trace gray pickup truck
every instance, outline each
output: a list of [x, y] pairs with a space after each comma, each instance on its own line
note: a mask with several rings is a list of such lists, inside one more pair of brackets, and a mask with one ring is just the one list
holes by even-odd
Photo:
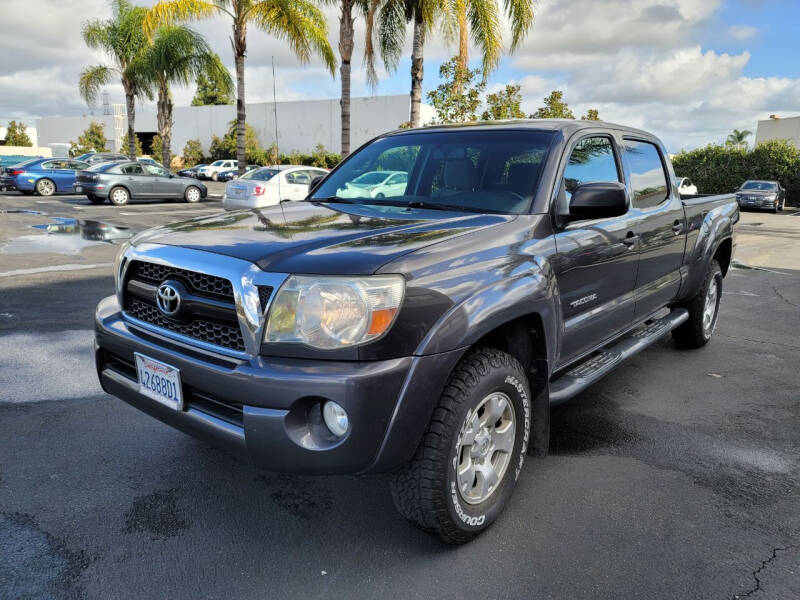
[[[115, 266], [116, 294], [99, 302], [96, 317], [96, 365], [103, 389], [175, 428], [222, 445], [266, 468], [305, 474], [389, 472], [394, 502], [404, 517], [450, 543], [466, 542], [491, 524], [508, 503], [527, 454], [541, 457], [548, 451], [550, 406], [575, 396], [630, 357], [670, 332], [679, 347], [699, 348], [709, 342], [716, 324], [723, 280], [731, 262], [739, 211], [734, 195], [680, 199], [667, 153], [659, 140], [646, 132], [600, 122], [543, 120], [427, 128], [394, 132], [369, 141], [313, 187], [305, 201], [203, 217], [143, 231], [121, 250]], [[406, 187], [351, 194], [353, 180], [375, 170], [406, 173]]]

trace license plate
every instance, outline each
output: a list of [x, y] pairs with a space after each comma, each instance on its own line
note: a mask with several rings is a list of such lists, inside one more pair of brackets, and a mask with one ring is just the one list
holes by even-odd
[[135, 355], [140, 393], [175, 410], [182, 410], [183, 406], [182, 392], [179, 369], [137, 353]]
[[74, 191], [80, 193], [82, 190], [82, 186], [74, 186]]

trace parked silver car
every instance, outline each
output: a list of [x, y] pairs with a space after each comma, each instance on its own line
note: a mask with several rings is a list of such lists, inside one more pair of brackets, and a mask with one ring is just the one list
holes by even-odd
[[188, 202], [198, 202], [207, 196], [207, 187], [198, 180], [180, 177], [159, 166], [135, 161], [124, 162], [100, 163], [78, 173], [73, 187], [76, 193], [84, 193], [92, 203], [101, 204], [107, 199], [113, 204], [119, 206], [125, 205], [132, 199], [183, 199]]
[[283, 201], [291, 201], [302, 200], [307, 196], [310, 184], [315, 178], [328, 175], [328, 171], [323, 168], [292, 165], [281, 165], [265, 167], [251, 171], [234, 180], [227, 183], [223, 200], [223, 207], [228, 210], [232, 210], [244, 208], [255, 208], [276, 205]]

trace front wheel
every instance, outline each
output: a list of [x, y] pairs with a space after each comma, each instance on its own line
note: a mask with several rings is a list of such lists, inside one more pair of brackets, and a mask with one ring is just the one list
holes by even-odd
[[185, 191], [184, 196], [186, 203], [196, 203], [200, 201], [202, 195], [200, 189], [195, 186], [189, 186]]
[[122, 206], [127, 205], [130, 199], [130, 195], [128, 191], [124, 188], [120, 187], [116, 187], [111, 190], [109, 194], [109, 198], [112, 204], [116, 206]]
[[501, 351], [490, 348], [479, 348], [470, 352], [454, 369], [434, 411], [426, 431], [413, 459], [394, 473], [391, 483], [393, 501], [399, 512], [410, 521], [423, 529], [436, 534], [446, 543], [459, 544], [469, 541], [491, 525], [498, 517], [510, 499], [524, 461], [529, 437], [531, 413], [529, 384], [523, 368], [515, 358]]
[[212, 180], [214, 181], [218, 181], [219, 178], [218, 173], [213, 173], [211, 177]]
[[716, 260], [711, 260], [702, 287], [692, 299], [680, 306], [687, 309], [689, 313], [689, 319], [673, 330], [672, 335], [678, 346], [685, 348], [699, 348], [708, 343], [712, 336], [717, 322], [723, 280], [721, 268]]

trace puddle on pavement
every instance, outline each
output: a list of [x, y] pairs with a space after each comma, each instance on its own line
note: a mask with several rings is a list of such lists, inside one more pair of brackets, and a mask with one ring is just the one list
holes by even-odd
[[40, 215], [47, 214], [40, 211], [25, 209], [9, 209], [0, 211], [1, 213], [6, 214], [25, 214]]
[[101, 221], [54, 217], [51, 223], [32, 225], [34, 229], [44, 232], [14, 238], [0, 246], [0, 254], [52, 253], [74, 255], [80, 254], [85, 248], [105, 243], [119, 243], [129, 238], [140, 230]]

